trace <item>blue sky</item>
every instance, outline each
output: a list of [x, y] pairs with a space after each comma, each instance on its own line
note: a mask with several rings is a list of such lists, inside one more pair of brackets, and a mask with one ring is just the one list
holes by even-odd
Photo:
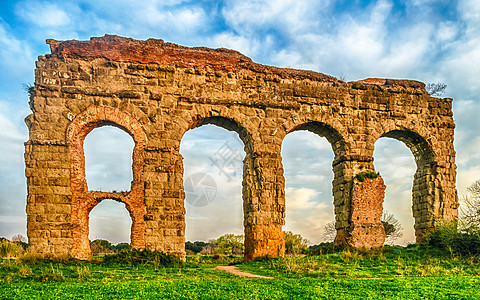
[[[448, 87], [444, 96], [454, 98], [454, 117], [457, 125], [455, 136], [458, 172], [457, 186], [461, 195], [472, 182], [480, 178], [480, 138], [477, 134], [480, 124], [480, 2], [476, 0], [447, 1], [443, 0], [368, 1], [324, 0], [293, 0], [193, 1], [171, 0], [162, 1], [106, 0], [86, 1], [42, 0], [4, 1], [0, 5], [0, 237], [26, 233], [25, 199], [26, 193], [23, 158], [23, 144], [29, 137], [23, 118], [30, 113], [27, 96], [22, 85], [32, 83], [36, 57], [50, 52], [45, 39], [88, 39], [92, 36], [115, 34], [139, 39], [156, 38], [187, 46], [225, 47], [237, 50], [261, 64], [314, 70], [351, 81], [372, 77], [405, 78], [427, 82], [444, 82]], [[325, 139], [306, 133], [294, 133], [287, 136], [282, 147], [286, 180], [287, 210], [287, 229], [301, 233], [314, 242], [321, 240], [323, 225], [333, 219], [331, 188], [333, 153]], [[216, 171], [208, 160], [226, 143], [241, 153], [242, 147], [232, 133], [212, 126], [206, 126], [187, 132], [182, 143], [186, 177], [199, 172], [211, 174], [218, 187], [214, 201], [204, 208], [187, 205], [187, 239], [207, 240], [228, 232], [242, 233], [241, 173], [231, 169], [230, 179]], [[383, 138], [376, 143], [375, 164], [387, 183], [386, 209], [395, 214], [406, 228], [404, 242], [413, 241], [411, 209], [411, 185], [415, 166], [411, 152], [400, 142]], [[93, 131], [85, 150], [93, 152], [87, 166], [89, 185], [120, 190], [129, 182], [129, 153], [131, 145], [128, 135], [111, 129], [101, 128]], [[128, 239], [128, 217], [122, 204], [107, 201], [92, 211], [92, 237], [104, 237], [116, 242]], [[97, 150], [113, 148], [108, 143], [118, 150], [116, 154]]]

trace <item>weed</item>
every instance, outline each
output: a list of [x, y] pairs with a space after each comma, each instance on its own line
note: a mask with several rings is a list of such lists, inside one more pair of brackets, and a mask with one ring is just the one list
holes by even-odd
[[57, 282], [64, 281], [64, 277], [63, 273], [58, 267], [56, 268], [51, 264], [50, 263], [50, 268], [45, 268], [41, 270], [41, 273], [40, 278], [41, 282]]
[[86, 265], [75, 266], [75, 272], [77, 276], [77, 278], [81, 280], [84, 279], [88, 279], [90, 276], [90, 270], [88, 266]]
[[343, 251], [349, 248], [348, 246], [344, 245], [334, 245], [334, 243], [319, 243], [321, 244], [310, 246], [304, 253], [310, 256], [314, 255], [318, 255], [329, 254]]
[[44, 259], [44, 255], [39, 254], [34, 252], [27, 252], [17, 258], [17, 261], [20, 263], [28, 264], [32, 265], [37, 263], [41, 260]]
[[341, 257], [344, 262], [348, 262], [351, 260], [357, 260], [364, 257], [362, 255], [359, 251], [351, 249], [348, 249], [343, 251], [342, 250]]
[[18, 274], [22, 276], [27, 276], [32, 275], [32, 271], [30, 267], [27, 265], [22, 265], [19, 267]]
[[11, 258], [16, 257], [24, 253], [25, 251], [23, 247], [19, 244], [16, 242], [14, 242], [6, 240], [2, 240], [1, 242], [0, 240], [0, 257], [5, 258]]

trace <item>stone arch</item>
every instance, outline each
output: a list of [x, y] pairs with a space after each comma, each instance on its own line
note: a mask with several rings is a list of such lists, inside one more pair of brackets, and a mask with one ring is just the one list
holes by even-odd
[[252, 137], [248, 130], [242, 125], [240, 121], [230, 117], [226, 117], [218, 115], [219, 116], [210, 116], [202, 118], [198, 117], [189, 125], [189, 129], [197, 128], [203, 125], [207, 125], [209, 124], [218, 126], [227, 130], [236, 132], [244, 144], [246, 153], [253, 151], [253, 142]]
[[415, 234], [417, 242], [423, 241], [423, 235], [426, 229], [433, 228], [435, 221], [435, 217], [440, 213], [441, 197], [440, 193], [441, 187], [437, 179], [437, 155], [431, 142], [424, 135], [419, 133], [420, 129], [415, 130], [404, 128], [395, 128], [388, 131], [384, 132], [378, 137], [376, 137], [375, 142], [380, 138], [385, 137], [395, 139], [404, 143], [410, 150], [413, 155], [416, 165], [416, 170], [414, 176], [412, 192], [412, 206], [413, 216], [415, 220]]
[[[132, 220], [131, 239], [131, 245], [135, 248], [143, 248], [145, 244], [144, 236], [145, 224], [144, 184], [143, 175], [145, 148], [147, 141], [146, 135], [140, 124], [128, 114], [115, 108], [95, 106], [90, 106], [82, 113], [77, 115], [67, 127], [66, 138], [70, 159], [70, 173], [71, 179], [70, 186], [72, 193], [71, 205], [72, 209], [71, 221], [72, 225], [73, 246], [72, 253], [74, 257], [85, 259], [91, 255], [88, 239], [88, 219], [90, 211], [101, 201], [105, 199], [111, 199], [125, 203]], [[101, 192], [88, 190], [85, 174], [85, 159], [83, 145], [85, 138], [93, 129], [107, 125], [114, 126], [128, 133], [134, 140], [132, 173], [133, 178], [129, 192]]]
[[334, 128], [333, 126], [323, 122], [315, 121], [310, 121], [295, 126], [287, 132], [287, 134], [294, 131], [304, 130], [309, 131], [327, 139], [331, 146], [336, 158], [345, 155], [347, 146], [344, 136], [339, 129]]
[[[283, 136], [305, 123], [318, 122], [337, 130], [343, 140], [331, 135], [335, 152], [334, 169], [334, 194], [337, 236], [348, 238], [349, 228], [364, 225], [352, 221], [352, 210], [355, 206], [355, 174], [373, 170], [372, 153], [376, 139], [386, 133], [411, 143], [420, 165], [418, 180], [419, 200], [415, 210], [420, 221], [417, 225], [418, 232], [434, 228], [440, 221], [456, 221], [458, 198], [455, 185], [456, 179], [455, 151], [453, 145], [454, 127], [451, 98], [438, 99], [428, 94], [423, 83], [416, 81], [372, 78], [355, 82], [345, 82], [321, 73], [272, 67], [257, 64], [239, 53], [221, 49], [189, 48], [153, 39], [142, 41], [114, 36], [106, 36], [84, 41], [49, 41], [51, 54], [39, 57], [36, 63], [36, 83], [30, 102], [33, 114], [25, 119], [29, 132], [29, 140], [25, 145], [25, 174], [27, 178], [27, 233], [33, 250], [44, 253], [73, 254], [78, 258], [88, 257], [88, 240], [85, 235], [86, 205], [100, 199], [96, 191], [89, 191], [85, 181], [82, 141], [91, 129], [106, 124], [115, 125], [129, 132], [135, 142], [132, 186], [130, 192], [118, 196], [128, 202], [139, 222], [132, 232], [134, 247], [144, 247], [184, 256], [183, 164], [178, 150], [183, 132], [205, 123], [228, 119], [224, 127], [236, 123], [248, 133], [234, 126], [230, 129], [240, 131], [246, 146], [243, 191], [247, 246], [245, 259], [283, 255], [284, 185], [280, 153]], [[359, 200], [382, 194], [377, 192], [367, 193], [374, 183], [379, 190], [383, 187], [380, 178], [371, 184], [358, 184]], [[410, 129], [419, 135], [430, 145], [434, 155], [422, 151], [423, 143], [410, 134], [405, 136], [394, 130], [405, 131]], [[328, 135], [331, 130], [323, 125], [318, 133]], [[145, 219], [145, 231], [135, 230], [142, 227]], [[365, 228], [365, 235], [372, 232]]]

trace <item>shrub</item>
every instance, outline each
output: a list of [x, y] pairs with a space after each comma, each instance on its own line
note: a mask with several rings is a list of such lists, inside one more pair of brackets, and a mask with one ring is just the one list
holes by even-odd
[[385, 244], [388, 244], [393, 245], [393, 244], [397, 239], [402, 237], [403, 233], [402, 232], [403, 228], [398, 220], [394, 216], [394, 215], [386, 211], [384, 211], [384, 212], [381, 219], [381, 223], [383, 224], [385, 232], [386, 237], [385, 242]]
[[110, 249], [114, 251], [114, 252], [118, 252], [122, 250], [129, 250], [131, 247], [129, 243], [118, 243], [120, 244], [110, 246]]
[[44, 259], [44, 255], [32, 252], [27, 252], [22, 255], [18, 257], [17, 261], [23, 264], [30, 264], [28, 265], [36, 264], [40, 261]]
[[444, 93], [447, 87], [447, 85], [443, 83], [439, 82], [437, 83], [430, 83], [426, 85], [426, 91], [432, 96], [438, 96]]
[[112, 245], [112, 244], [106, 240], [101, 239], [97, 239], [95, 240], [90, 242], [90, 245], [92, 253], [94, 256], [108, 254], [115, 252], [111, 249]]
[[176, 266], [182, 264], [181, 260], [178, 257], [158, 251], [153, 251], [146, 249], [131, 249], [129, 250], [123, 250], [117, 253], [113, 254], [105, 255], [103, 258], [103, 263], [108, 265], [115, 264], [129, 264], [133, 265], [144, 264], [151, 264], [156, 266], [160, 265], [167, 266]]
[[341, 252], [349, 248], [348, 246], [344, 245], [336, 245], [335, 246], [333, 242], [324, 242], [326, 243], [322, 243], [315, 245], [310, 246], [305, 252], [306, 254], [311, 256], [316, 255], [330, 254], [332, 253]]
[[433, 230], [425, 235], [426, 240], [429, 245], [437, 248], [449, 251], [452, 254], [462, 255], [463, 256], [476, 255], [480, 254], [480, 231], [460, 231], [455, 224], [442, 224]]
[[234, 255], [243, 254], [244, 248], [244, 235], [225, 234], [210, 243], [212, 245], [214, 254], [221, 254], [226, 255], [230, 254]]
[[62, 270], [57, 267], [56, 268], [52, 265], [50, 265], [50, 268], [43, 268], [41, 271], [40, 278], [41, 282], [60, 282], [65, 280]]

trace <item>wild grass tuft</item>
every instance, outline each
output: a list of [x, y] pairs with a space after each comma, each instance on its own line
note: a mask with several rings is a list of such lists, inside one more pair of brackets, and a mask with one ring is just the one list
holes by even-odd
[[13, 242], [8, 240], [3, 240], [1, 241], [0, 242], [0, 257], [5, 258], [13, 258], [17, 257], [21, 255], [25, 252], [24, 248], [19, 244], [17, 242]]
[[78, 265], [80, 266], [75, 266], [75, 268], [74, 270], [76, 274], [78, 279], [83, 280], [90, 278], [91, 273], [88, 265]]
[[51, 263], [50, 267], [42, 269], [41, 271], [40, 280], [42, 282], [60, 282], [65, 280], [65, 278], [63, 274], [63, 272], [58, 266], [54, 267]]

